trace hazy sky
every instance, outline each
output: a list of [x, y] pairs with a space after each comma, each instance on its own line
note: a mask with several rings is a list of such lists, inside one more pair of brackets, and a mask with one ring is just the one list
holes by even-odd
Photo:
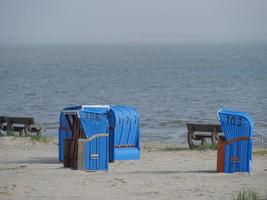
[[229, 39], [267, 39], [267, 0], [0, 0], [0, 43], [7, 42], [83, 42], [106, 41], [134, 41], [175, 40], [203, 40], [210, 39], [214, 40]]

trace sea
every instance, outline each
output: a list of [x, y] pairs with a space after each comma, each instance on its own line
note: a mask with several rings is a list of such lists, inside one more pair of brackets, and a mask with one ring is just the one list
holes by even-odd
[[[222, 107], [248, 112], [252, 117], [255, 123], [255, 129], [267, 134], [267, 42], [258, 41], [254, 42], [212, 42], [124, 43], [116, 44], [112, 43], [72, 44], [0, 44], [0, 116], [33, 116], [40, 125], [57, 125], [60, 112], [63, 108], [70, 105], [91, 104], [105, 104], [134, 106], [139, 110], [141, 117], [141, 137], [142, 141], [174, 143], [184, 143], [186, 139], [186, 122], [213, 123], [218, 123], [216, 112]], [[46, 129], [43, 133], [52, 136], [57, 136], [57, 129]]]

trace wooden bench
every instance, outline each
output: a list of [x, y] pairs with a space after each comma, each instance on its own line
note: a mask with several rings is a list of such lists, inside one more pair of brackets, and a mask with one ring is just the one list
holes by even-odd
[[[201, 141], [201, 145], [205, 144], [206, 138], [210, 138], [212, 143], [214, 144], [218, 142], [218, 140], [223, 139], [224, 135], [223, 137], [221, 126], [218, 124], [205, 124], [187, 123], [187, 131], [188, 129], [187, 139], [189, 147], [190, 148], [191, 148], [195, 145], [194, 144], [193, 140]], [[222, 134], [219, 134], [220, 133]]]
[[36, 132], [38, 136], [39, 135], [41, 131], [41, 127], [40, 126], [35, 124], [34, 119], [31, 117], [16, 117], [0, 116], [0, 127], [1, 131], [5, 131], [8, 134], [13, 131], [14, 132], [19, 132], [20, 135], [28, 135], [30, 131], [31, 132]]

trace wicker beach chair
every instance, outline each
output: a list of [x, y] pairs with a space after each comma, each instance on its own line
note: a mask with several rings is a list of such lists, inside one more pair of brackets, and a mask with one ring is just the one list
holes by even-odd
[[[223, 145], [221, 144], [218, 145], [218, 151], [222, 151], [221, 147], [225, 153], [219, 153], [225, 155], [217, 155], [225, 158], [218, 158], [218, 160], [223, 160], [223, 171], [221, 166], [221, 171], [227, 173], [242, 172], [246, 172], [250, 173], [252, 169], [252, 154], [253, 132], [254, 124], [252, 119], [247, 113], [225, 109], [221, 108], [218, 112], [217, 115], [224, 133], [225, 141], [222, 141]], [[217, 164], [217, 172], [218, 170], [218, 162]]]

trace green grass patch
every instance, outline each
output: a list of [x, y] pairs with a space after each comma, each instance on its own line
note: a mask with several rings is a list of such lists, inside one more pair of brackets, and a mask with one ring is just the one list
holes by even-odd
[[192, 148], [192, 150], [217, 150], [217, 145], [215, 144], [210, 144], [206, 143], [202, 145], [194, 145]]
[[267, 149], [257, 149], [259, 150], [255, 150], [253, 153], [253, 155], [266, 156], [267, 156]]
[[162, 149], [165, 151], [180, 151], [195, 150], [202, 150], [200, 151], [207, 150], [217, 150], [217, 145], [215, 144], [206, 144], [208, 143], [201, 145], [195, 145], [191, 148], [193, 149], [190, 149], [186, 147], [172, 146], [168, 146]]
[[16, 132], [11, 130], [9, 131], [4, 131], [0, 132], [0, 136], [14, 136], [14, 137], [19, 135], [19, 132]]
[[8, 131], [7, 134], [7, 136], [16, 136], [17, 135], [16, 132], [12, 131]]
[[36, 142], [40, 142], [47, 143], [48, 142], [48, 138], [46, 136], [38, 135], [29, 135], [29, 136], [31, 140], [31, 141], [35, 143]]
[[20, 136], [19, 133], [20, 132], [15, 132], [11, 131], [9, 132], [4, 135], [2, 133], [2, 135], [0, 134], [1, 137], [8, 136], [10, 136], [14, 138], [15, 141], [18, 138], [29, 138], [33, 143], [38, 142], [46, 143], [50, 141], [48, 137], [42, 135], [32, 134], [24, 135]]
[[244, 189], [243, 187], [242, 191], [239, 191], [236, 197], [233, 198], [233, 200], [264, 200], [264, 199], [266, 200], [266, 198], [260, 198], [259, 194], [256, 192], [250, 189]]
[[162, 150], [167, 151], [182, 151], [189, 150], [189, 148], [184, 147], [172, 146], [168, 146], [166, 147]]

